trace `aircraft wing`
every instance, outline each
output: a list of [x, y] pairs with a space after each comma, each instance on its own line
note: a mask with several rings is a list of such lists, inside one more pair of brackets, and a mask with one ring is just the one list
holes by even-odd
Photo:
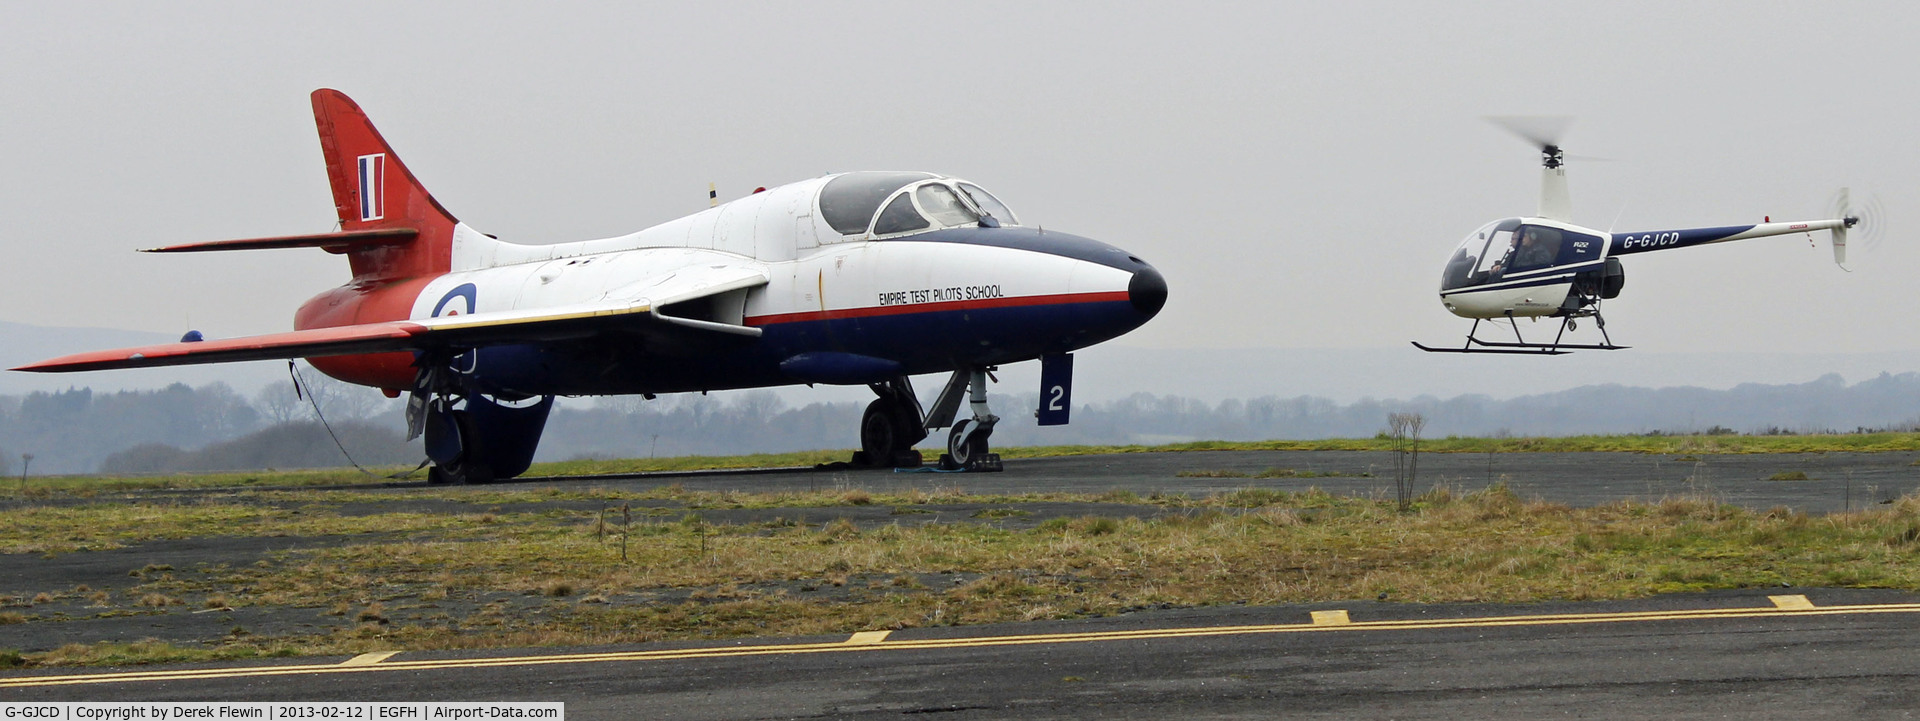
[[662, 314], [659, 309], [676, 303], [767, 284], [769, 277], [762, 267], [721, 265], [684, 268], [609, 292], [602, 300], [567, 305], [311, 329], [264, 335], [78, 353], [11, 369], [16, 371], [69, 372], [280, 359], [485, 346], [590, 337], [623, 322], [631, 326], [666, 325], [704, 333], [758, 337], [760, 328]]

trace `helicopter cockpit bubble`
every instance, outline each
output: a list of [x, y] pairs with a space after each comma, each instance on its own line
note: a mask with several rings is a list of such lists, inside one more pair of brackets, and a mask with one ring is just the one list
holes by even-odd
[[1443, 271], [1441, 290], [1444, 291], [1483, 284], [1496, 277], [1495, 268], [1512, 248], [1514, 231], [1522, 224], [1521, 218], [1509, 218], [1489, 223], [1470, 234], [1459, 245]]
[[1441, 291], [1472, 287], [1498, 281], [1510, 275], [1597, 261], [1605, 244], [1604, 238], [1549, 225], [1526, 223], [1523, 219], [1511, 218], [1488, 224], [1477, 230], [1461, 243], [1443, 272]]

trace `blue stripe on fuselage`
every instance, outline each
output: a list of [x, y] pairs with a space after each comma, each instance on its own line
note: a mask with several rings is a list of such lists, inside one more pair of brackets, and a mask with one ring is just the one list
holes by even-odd
[[1716, 242], [1752, 229], [1754, 225], [1748, 225], [1637, 232], [1615, 234], [1612, 254], [1619, 255], [1684, 247]]
[[925, 242], [957, 243], [1024, 250], [1060, 256], [1094, 263], [1132, 272], [1152, 267], [1124, 250], [1096, 240], [1069, 234], [1022, 227], [985, 228], [981, 227], [959, 227], [939, 230], [888, 240], [874, 241], [880, 243]]
[[1574, 278], [1574, 274], [1557, 274], [1551, 276], [1505, 282], [1506, 281], [1457, 288], [1440, 292], [1441, 297], [1482, 292], [1523, 288], [1569, 283]]
[[1138, 326], [1142, 315], [1129, 301], [1100, 301], [795, 321], [762, 326], [763, 336], [734, 348], [681, 356], [664, 349], [599, 340], [537, 345], [496, 346], [481, 349], [472, 378], [485, 393], [508, 391], [527, 394], [588, 395], [681, 392], [799, 384], [779, 370], [779, 363], [800, 353], [826, 351], [858, 354], [900, 362], [908, 374], [943, 372], [962, 365], [996, 365], [1033, 359], [1043, 354], [1072, 351], [1116, 337]]

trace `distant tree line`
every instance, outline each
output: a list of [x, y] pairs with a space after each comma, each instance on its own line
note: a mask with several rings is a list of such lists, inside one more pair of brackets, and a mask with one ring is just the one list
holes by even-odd
[[[1723, 390], [1680, 387], [1657, 389], [1604, 385], [1502, 400], [1480, 395], [1402, 400], [1363, 399], [1346, 405], [1316, 396], [1268, 396], [1209, 403], [1189, 398], [1140, 393], [1116, 400], [1075, 406], [1070, 425], [1040, 428], [1034, 419], [1038, 395], [991, 395], [990, 403], [1002, 420], [992, 439], [1000, 445], [1149, 444], [1203, 440], [1248, 440], [1371, 437], [1386, 430], [1386, 418], [1395, 413], [1415, 413], [1426, 419], [1422, 437], [1660, 433], [1702, 433], [1717, 429], [1749, 433], [1820, 432], [1914, 428], [1920, 418], [1920, 374], [1884, 375], [1849, 386], [1836, 374], [1802, 384], [1774, 385], [1746, 384]], [[541, 460], [762, 452], [854, 447], [863, 403], [812, 404], [792, 409], [771, 392], [758, 391], [725, 403], [703, 396], [604, 399], [592, 407], [564, 406], [555, 411], [541, 450]], [[929, 451], [944, 444], [944, 435], [935, 435], [920, 446]]]
[[[143, 473], [240, 468], [335, 466], [345, 464], [338, 448], [314, 419], [312, 405], [317, 402], [351, 449], [364, 444], [364, 463], [398, 463], [393, 447], [405, 445], [398, 430], [368, 420], [394, 405], [374, 391], [332, 381], [308, 369], [304, 372], [313, 400], [296, 399], [291, 384], [267, 386], [248, 399], [221, 382], [195, 388], [177, 383], [158, 390], [97, 393], [84, 387], [0, 398], [0, 470], [13, 474], [22, 453], [33, 453], [31, 473], [61, 474], [99, 472]], [[308, 448], [323, 442], [330, 456]]]
[[[1771, 433], [1913, 428], [1920, 417], [1920, 374], [1883, 375], [1849, 386], [1836, 374], [1798, 385], [1743, 385], [1724, 390], [1595, 386], [1501, 400], [1479, 395], [1340, 403], [1314, 396], [1231, 399], [1215, 403], [1145, 393], [1075, 407], [1068, 426], [1039, 428], [1032, 417], [1038, 395], [993, 395], [990, 403], [1003, 420], [993, 436], [997, 445], [1146, 444], [1208, 439], [1243, 440], [1370, 437], [1382, 432], [1390, 413], [1416, 413], [1426, 419], [1425, 437], [1717, 432]], [[178, 384], [154, 391], [100, 393], [83, 388], [0, 397], [0, 474], [18, 474], [21, 453], [33, 453], [32, 473], [159, 473], [186, 470], [339, 466], [347, 462], [313, 413], [318, 404], [348, 450], [362, 464], [413, 464], [422, 458], [419, 442], [405, 443], [401, 404], [372, 391], [324, 379], [308, 368], [309, 396], [295, 397], [291, 384], [268, 386], [248, 398], [219, 383], [193, 388]], [[721, 395], [682, 394], [657, 398], [562, 399], [548, 424], [538, 460], [752, 453], [855, 447], [863, 402], [814, 403], [794, 408], [770, 390]], [[945, 443], [937, 433], [920, 446], [931, 454]]]

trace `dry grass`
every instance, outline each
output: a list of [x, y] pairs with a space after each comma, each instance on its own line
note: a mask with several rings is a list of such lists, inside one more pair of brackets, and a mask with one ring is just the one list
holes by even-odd
[[362, 609], [355, 616], [355, 620], [364, 623], [370, 623], [385, 624], [390, 622], [381, 603], [375, 602]]
[[[1443, 438], [1422, 440], [1422, 452], [1622, 452], [1674, 454], [1920, 451], [1920, 433], [1860, 433], [1831, 435], [1760, 436], [1725, 435], [1587, 436], [1532, 438]], [[370, 478], [350, 468], [313, 470], [183, 474], [145, 477], [71, 476], [36, 478], [32, 485], [0, 484], [0, 498], [91, 497], [100, 493], [144, 489], [187, 488], [227, 488], [377, 485], [385, 478]], [[735, 468], [804, 467], [846, 460], [851, 451], [824, 450], [781, 454], [576, 461], [536, 464], [526, 475], [590, 475]], [[1391, 451], [1390, 438], [1297, 441], [1280, 440], [1248, 442], [1204, 441], [1162, 445], [1126, 445], [1009, 447], [996, 449], [1005, 459], [1125, 453], [1239, 450], [1302, 450]], [[374, 469], [381, 475], [406, 468]]]
[[[140, 585], [122, 594], [145, 607], [165, 609], [183, 596], [251, 606], [300, 606], [353, 625], [301, 637], [237, 634], [201, 654], [253, 655], [354, 653], [384, 648], [441, 649], [848, 632], [873, 629], [1106, 615], [1149, 606], [1318, 602], [1387, 596], [1397, 601], [1519, 601], [1634, 597], [1667, 592], [1780, 585], [1920, 588], [1920, 498], [1908, 498], [1864, 512], [1815, 517], [1783, 507], [1755, 513], [1697, 494], [1579, 509], [1520, 498], [1503, 487], [1472, 493], [1435, 487], [1403, 514], [1391, 502], [1334, 496], [1318, 490], [1241, 489], [1205, 497], [1132, 497], [1151, 518], [1098, 515], [1054, 518], [1027, 529], [1006, 529], [1001, 519], [919, 525], [791, 521], [717, 525], [696, 514], [626, 527], [626, 559], [614, 534], [598, 532], [595, 511], [501, 514], [494, 524], [457, 519], [435, 525], [400, 513], [334, 521], [354, 527], [418, 527], [416, 534], [275, 555], [266, 563], [210, 572], [142, 568]], [[113, 645], [89, 656], [71, 648], [31, 657], [32, 663], [95, 663], [132, 657], [174, 658], [192, 649]], [[764, 496], [735, 494], [702, 497], [703, 502], [749, 506], [773, 502]], [[956, 494], [942, 499], [1017, 509], [1011, 501]], [[843, 491], [806, 497], [828, 506], [845, 504]], [[873, 502], [904, 506], [910, 499], [875, 496]], [[185, 505], [175, 510], [194, 517], [206, 509]]]
[[[471, 525], [469, 519], [435, 514], [397, 513], [342, 517], [324, 508], [309, 508], [296, 511], [245, 503], [211, 500], [200, 503], [124, 502], [26, 508], [0, 511], [0, 554], [54, 554], [85, 550], [105, 550], [148, 541], [213, 536], [250, 536], [269, 537], [386, 532], [426, 532]], [[129, 572], [129, 576], [146, 577], [172, 570], [170, 566], [150, 566]]]
[[[1801, 514], [1756, 514], [1694, 496], [1582, 509], [1521, 500], [1503, 488], [1459, 498], [1431, 493], [1417, 513], [1401, 515], [1375, 502], [1280, 495], [1244, 514], [1206, 510], [1149, 521], [1096, 516], [1053, 519], [1030, 531], [1009, 531], [986, 525], [954, 524], [863, 529], [842, 518], [822, 526], [756, 527], [682, 523], [638, 528], [626, 563], [603, 542], [577, 531], [485, 544], [446, 542], [364, 545], [311, 552], [303, 563], [251, 579], [264, 598], [308, 602], [346, 588], [427, 583], [448, 572], [447, 592], [554, 593], [553, 577], [615, 594], [660, 588], [718, 588], [723, 586], [893, 578], [907, 572], [962, 571], [1045, 588], [1062, 577], [1088, 588], [1077, 603], [1052, 603], [1070, 615], [1149, 603], [1287, 602], [1369, 597], [1390, 588], [1398, 599], [1432, 601], [1618, 597], [1703, 588], [1793, 583], [1914, 587], [1920, 565], [1897, 551], [1916, 522], [1909, 502], [1875, 512], [1815, 520]], [[1250, 507], [1245, 494], [1217, 505]]]

